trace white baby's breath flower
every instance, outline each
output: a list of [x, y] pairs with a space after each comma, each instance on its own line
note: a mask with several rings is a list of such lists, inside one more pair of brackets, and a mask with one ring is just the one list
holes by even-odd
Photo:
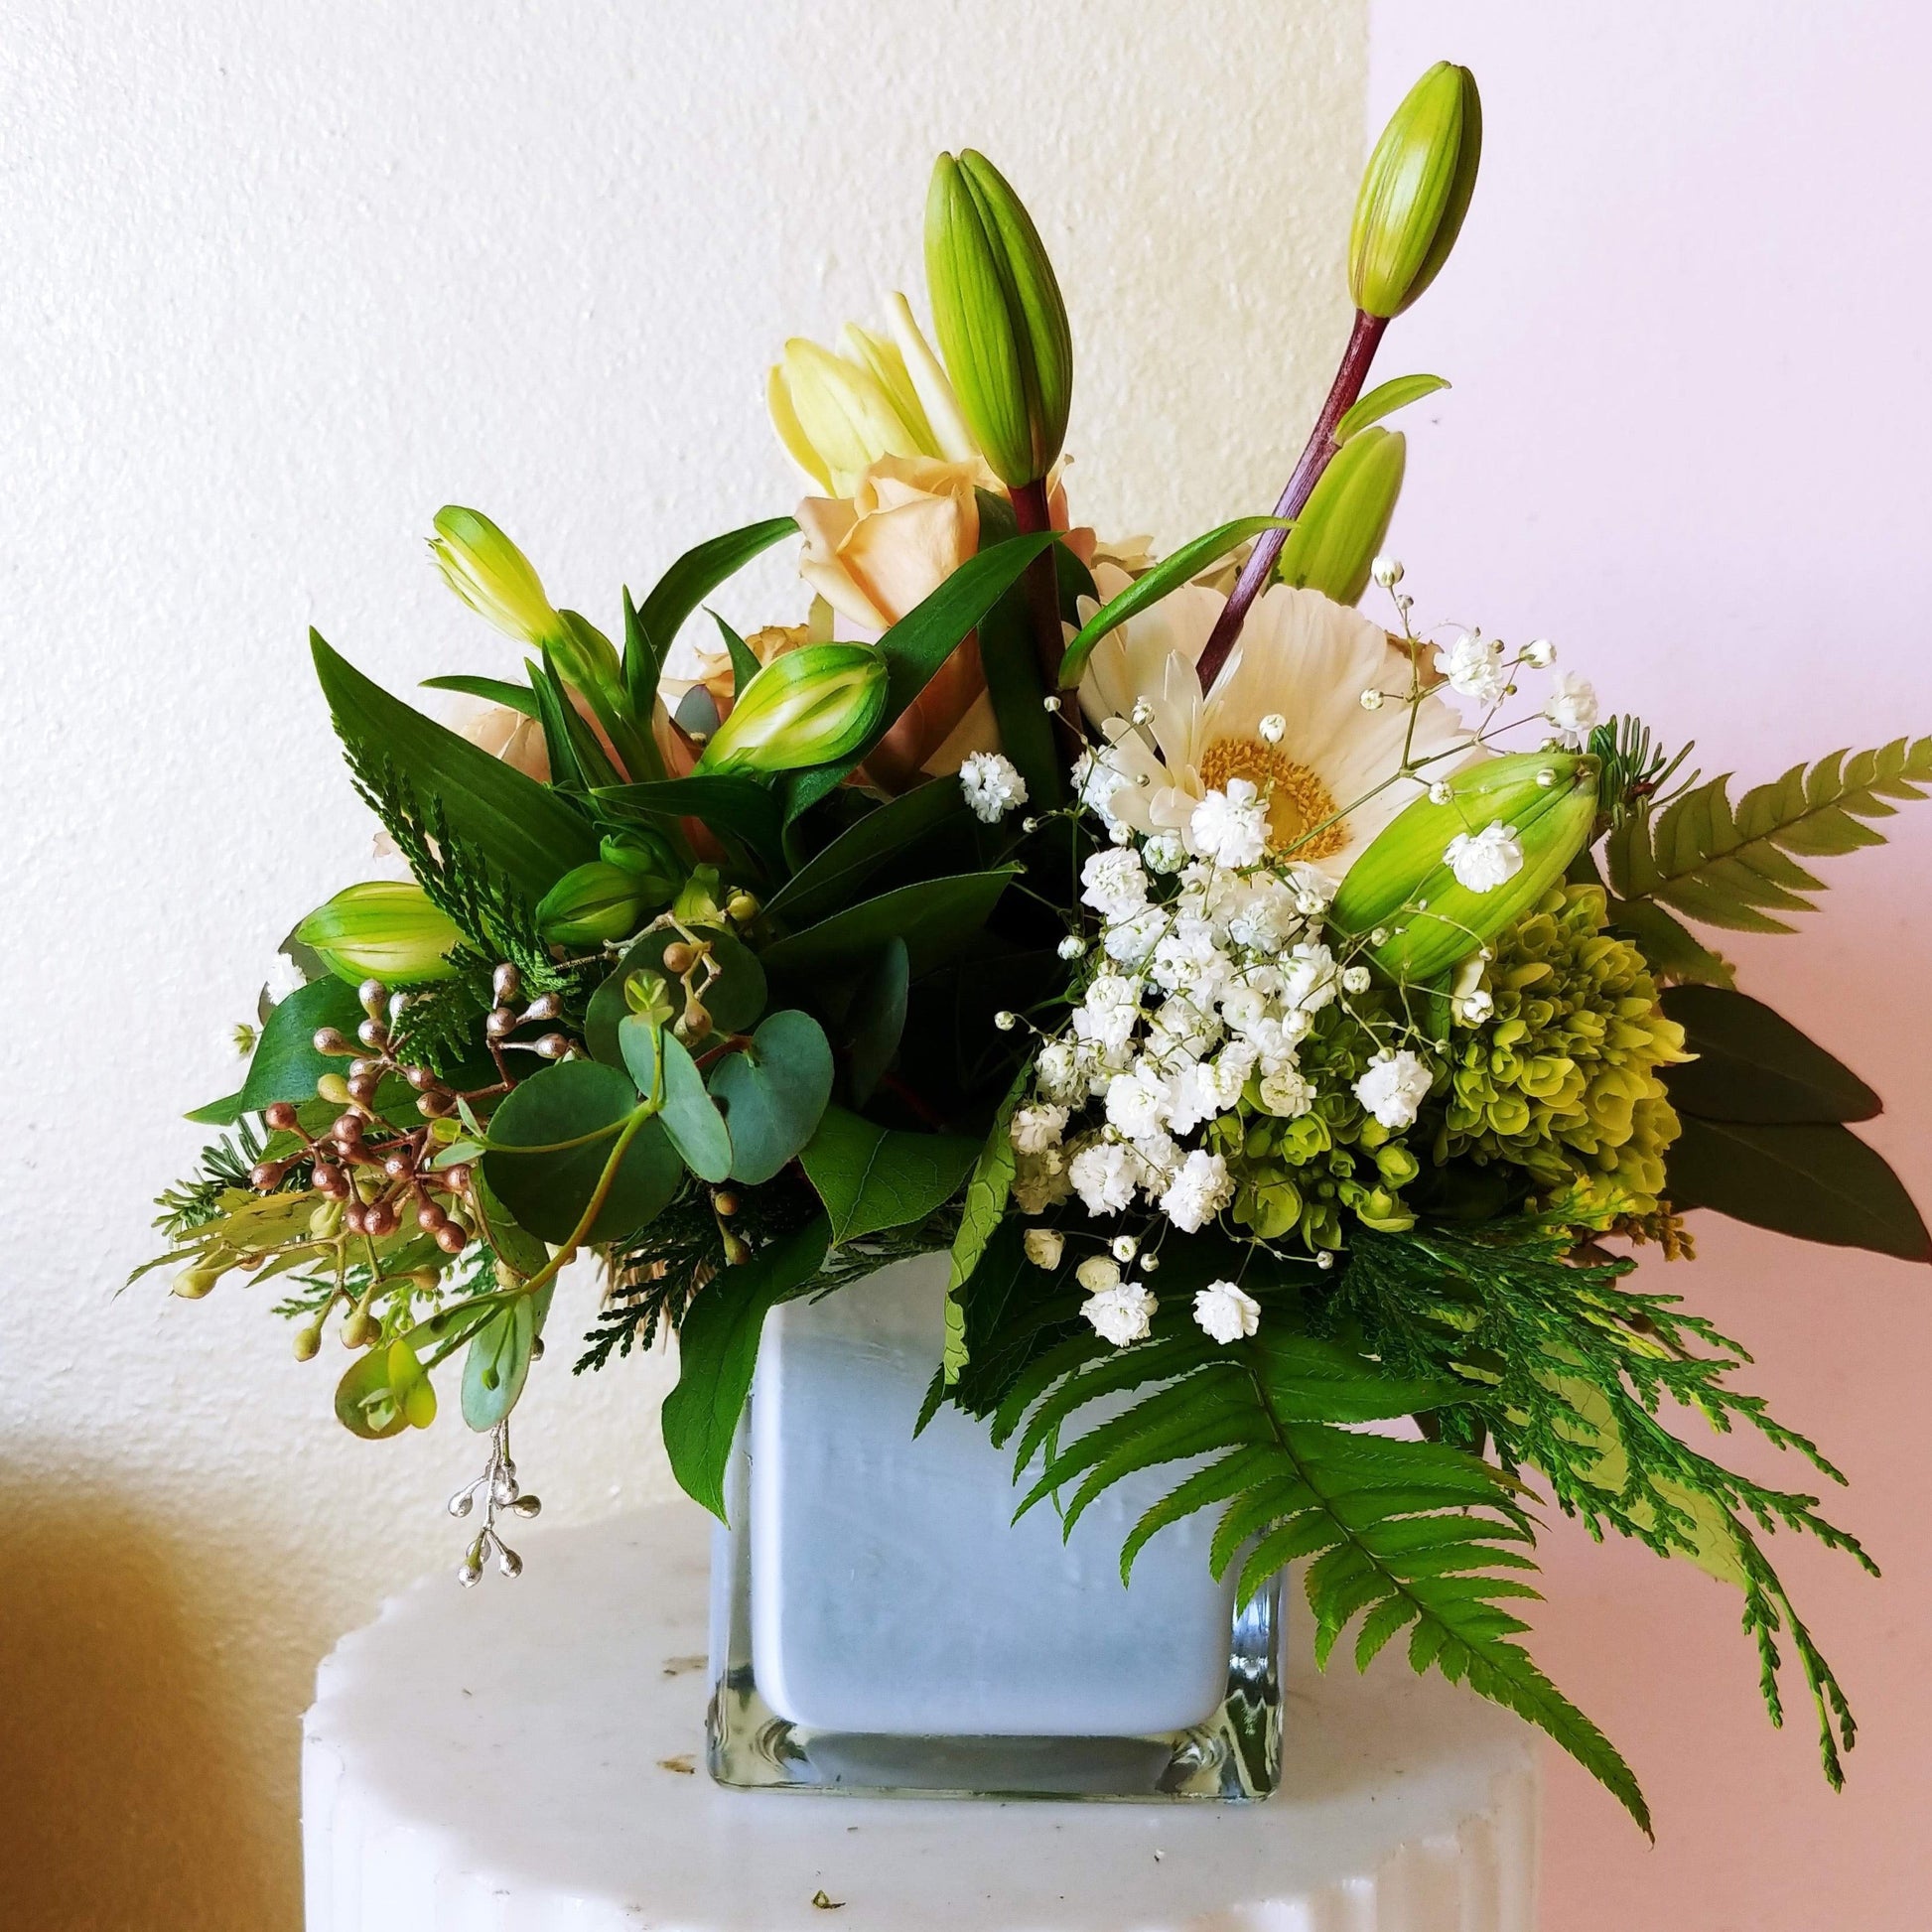
[[1494, 1010], [1494, 998], [1488, 989], [1479, 986], [1451, 1000], [1452, 1017], [1462, 1025], [1472, 1027], [1480, 1025], [1490, 1017]]
[[1352, 965], [1342, 970], [1340, 984], [1343, 991], [1351, 995], [1358, 995], [1367, 991], [1372, 983], [1372, 975], [1366, 966]]
[[1126, 918], [1109, 921], [1103, 936], [1103, 949], [1109, 957], [1124, 965], [1138, 965], [1147, 958], [1168, 928], [1168, 916], [1162, 907], [1149, 905]]
[[1041, 1048], [1035, 1063], [1035, 1071], [1039, 1087], [1048, 1100], [1056, 1104], [1067, 1104], [1083, 1096], [1085, 1080], [1078, 1063], [1077, 1048], [1071, 1040], [1060, 1038], [1049, 1042]]
[[1570, 749], [1581, 749], [1600, 717], [1598, 702], [1594, 688], [1587, 678], [1572, 672], [1556, 672], [1552, 679], [1552, 696], [1543, 713]]
[[1142, 845], [1142, 860], [1149, 870], [1158, 874], [1167, 875], [1178, 872], [1186, 861], [1186, 850], [1180, 835], [1173, 830], [1156, 833]]
[[1059, 1266], [1064, 1246], [1063, 1236], [1056, 1230], [1041, 1228], [1029, 1228], [1023, 1238], [1023, 1248], [1029, 1262], [1042, 1270], [1053, 1270]]
[[1152, 1318], [1158, 1308], [1157, 1300], [1147, 1289], [1137, 1284], [1125, 1284], [1106, 1289], [1090, 1297], [1082, 1311], [1099, 1335], [1119, 1348], [1145, 1339], [1151, 1331]]
[[1163, 1213], [1182, 1232], [1196, 1232], [1233, 1199], [1233, 1183], [1222, 1157], [1197, 1149], [1188, 1154], [1159, 1199]]
[[997, 823], [1002, 816], [1028, 802], [1028, 788], [1018, 768], [999, 753], [976, 752], [967, 756], [960, 764], [959, 775], [966, 802], [978, 818], [988, 824]]
[[1082, 1289], [1092, 1295], [1117, 1287], [1121, 1279], [1121, 1266], [1108, 1254], [1092, 1254], [1083, 1259], [1075, 1270], [1076, 1279]]
[[1080, 1006], [1074, 1010], [1073, 1023], [1076, 1035], [1106, 1051], [1117, 1051], [1129, 1039], [1140, 1017], [1140, 988], [1138, 982], [1118, 974], [1104, 973], [1096, 975], [1088, 986]]
[[1120, 1142], [1095, 1141], [1073, 1156], [1068, 1171], [1068, 1177], [1090, 1215], [1114, 1214], [1131, 1205], [1138, 1179], [1138, 1164], [1132, 1150]]
[[1278, 1065], [1263, 1073], [1258, 1083], [1258, 1093], [1262, 1105], [1271, 1115], [1291, 1120], [1307, 1113], [1312, 1107], [1315, 1089], [1294, 1064]]
[[1199, 857], [1224, 867], [1239, 868], [1257, 864], [1267, 850], [1268, 812], [1253, 782], [1236, 776], [1229, 779], [1225, 791], [1210, 789], [1192, 810], [1187, 823], [1187, 846]]
[[1083, 865], [1081, 900], [1108, 919], [1126, 919], [1147, 904], [1148, 880], [1138, 855], [1130, 849], [1116, 848], [1093, 854]]
[[1484, 638], [1477, 629], [1460, 632], [1449, 649], [1436, 651], [1435, 667], [1456, 693], [1484, 705], [1494, 704], [1503, 696], [1509, 677], [1502, 661], [1504, 645], [1498, 640]]
[[1016, 1151], [1014, 1175], [1011, 1184], [1012, 1197], [1025, 1214], [1037, 1215], [1069, 1197], [1072, 1191], [1067, 1153], [1062, 1147], [1052, 1147], [1035, 1155]]
[[1108, 1122], [1131, 1140], [1138, 1140], [1161, 1131], [1167, 1119], [1172, 1099], [1167, 1082], [1157, 1069], [1143, 1059], [1131, 1072], [1118, 1074], [1109, 1081], [1104, 1099]]
[[1303, 943], [1296, 945], [1283, 965], [1281, 997], [1284, 1005], [1305, 1015], [1311, 1015], [1332, 1001], [1336, 993], [1337, 975], [1333, 954], [1325, 944]]
[[1068, 1115], [1066, 1106], [1054, 1104], [1036, 1105], [1017, 1109], [1010, 1123], [1009, 1137], [1014, 1148], [1023, 1153], [1037, 1154], [1059, 1145]]
[[1459, 833], [1449, 841], [1444, 857], [1458, 883], [1470, 892], [1487, 893], [1507, 883], [1521, 870], [1525, 860], [1522, 846], [1508, 825], [1497, 819], [1477, 834]]
[[1218, 1279], [1196, 1293], [1193, 1303], [1194, 1319], [1213, 1341], [1225, 1345], [1254, 1334], [1259, 1326], [1260, 1305], [1232, 1282]]
[[1353, 1085], [1355, 1096], [1383, 1127], [1399, 1130], [1411, 1124], [1430, 1089], [1432, 1078], [1430, 1066], [1415, 1053], [1406, 1049], [1373, 1062]]
[[1110, 825], [1114, 820], [1110, 801], [1126, 781], [1126, 775], [1105, 757], [1090, 749], [1081, 754], [1074, 763], [1072, 773], [1076, 797], [1081, 805]]

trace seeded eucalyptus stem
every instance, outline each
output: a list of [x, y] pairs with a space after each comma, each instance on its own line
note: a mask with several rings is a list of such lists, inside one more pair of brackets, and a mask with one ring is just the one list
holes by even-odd
[[[1388, 319], [1357, 311], [1349, 339], [1324, 404], [1295, 470], [1275, 509], [1276, 516], [1290, 519], [1300, 514], [1335, 452], [1333, 433], [1336, 424], [1359, 397]], [[1267, 583], [1288, 534], [1283, 529], [1263, 532], [1250, 556], [1197, 663], [1202, 689], [1209, 687], [1236, 643], [1248, 610]]]

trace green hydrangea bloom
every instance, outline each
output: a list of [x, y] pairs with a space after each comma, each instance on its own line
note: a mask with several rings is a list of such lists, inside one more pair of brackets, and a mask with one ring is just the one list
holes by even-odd
[[1422, 1165], [1400, 1135], [1377, 1122], [1354, 1096], [1353, 1088], [1380, 1044], [1364, 1021], [1378, 1010], [1357, 999], [1352, 1013], [1338, 1002], [1322, 1008], [1300, 1051], [1300, 1070], [1317, 1091], [1311, 1110], [1290, 1120], [1269, 1115], [1252, 1085], [1239, 1116], [1225, 1115], [1209, 1129], [1209, 1145], [1226, 1158], [1236, 1187], [1232, 1217], [1265, 1240], [1335, 1251], [1342, 1243], [1345, 1213], [1374, 1228], [1396, 1232], [1414, 1225], [1415, 1215], [1401, 1198], [1401, 1189], [1419, 1173]]
[[1665, 1183], [1664, 1155], [1680, 1128], [1657, 1068], [1685, 1059], [1683, 1030], [1662, 1015], [1649, 966], [1635, 946], [1604, 931], [1607, 900], [1599, 887], [1553, 888], [1529, 916], [1497, 938], [1479, 983], [1493, 1001], [1493, 1013], [1472, 1029], [1456, 1028], [1451, 1042], [1449, 1091], [1434, 1154], [1438, 1161], [1465, 1155], [1478, 1163], [1505, 1162], [1527, 1172], [1542, 1196], [1573, 1195], [1579, 1217], [1599, 1225], [1620, 1214], [1652, 1214]]

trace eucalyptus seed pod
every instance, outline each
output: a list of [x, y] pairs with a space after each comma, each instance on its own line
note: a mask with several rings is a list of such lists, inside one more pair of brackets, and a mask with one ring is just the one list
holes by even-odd
[[885, 658], [869, 644], [827, 643], [804, 646], [781, 654], [753, 677], [702, 754], [695, 768], [699, 772], [777, 772], [828, 763], [858, 750], [882, 717], [887, 700], [888, 669]]
[[929, 297], [939, 344], [961, 412], [995, 474], [1012, 489], [1045, 479], [1061, 452], [1069, 410], [1072, 367], [1070, 330], [1057, 280], [1034, 222], [1011, 187], [986, 157], [968, 149], [957, 158], [941, 153], [933, 169], [926, 209], [925, 250]]
[[1481, 150], [1481, 110], [1476, 84], [1469, 69], [1444, 62], [1432, 67], [1414, 85], [1388, 123], [1370, 159], [1358, 195], [1351, 231], [1348, 266], [1350, 294], [1359, 312], [1389, 319], [1414, 303], [1434, 280], [1454, 245], [1473, 191]]
[[[1343, 932], [1369, 936], [1368, 958], [1392, 977], [1415, 984], [1436, 980], [1522, 917], [1563, 874], [1589, 836], [1596, 814], [1597, 761], [1589, 756], [1545, 752], [1490, 759], [1447, 780], [1447, 797], [1419, 796], [1382, 831], [1350, 869], [1329, 909], [1329, 924]], [[1461, 884], [1448, 856], [1452, 841], [1500, 825], [1520, 851], [1521, 863], [1507, 878], [1483, 891]]]

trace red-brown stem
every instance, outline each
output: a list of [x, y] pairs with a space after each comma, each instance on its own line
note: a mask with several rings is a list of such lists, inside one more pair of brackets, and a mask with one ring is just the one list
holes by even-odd
[[[1049, 693], [1059, 689], [1058, 666], [1064, 650], [1058, 611], [1057, 565], [1051, 546], [1028, 567], [1026, 582], [1029, 608], [1042, 674], [1042, 689]], [[1043, 479], [1009, 489], [1018, 534], [1027, 535], [1052, 528], [1047, 485]]]
[[[1358, 311], [1342, 358], [1316, 423], [1274, 512], [1277, 517], [1292, 518], [1301, 512], [1334, 453], [1333, 427], [1358, 398], [1388, 320]], [[1250, 556], [1197, 663], [1202, 689], [1209, 687], [1237, 641], [1246, 614], [1267, 583], [1287, 536], [1286, 530], [1264, 531]]]

